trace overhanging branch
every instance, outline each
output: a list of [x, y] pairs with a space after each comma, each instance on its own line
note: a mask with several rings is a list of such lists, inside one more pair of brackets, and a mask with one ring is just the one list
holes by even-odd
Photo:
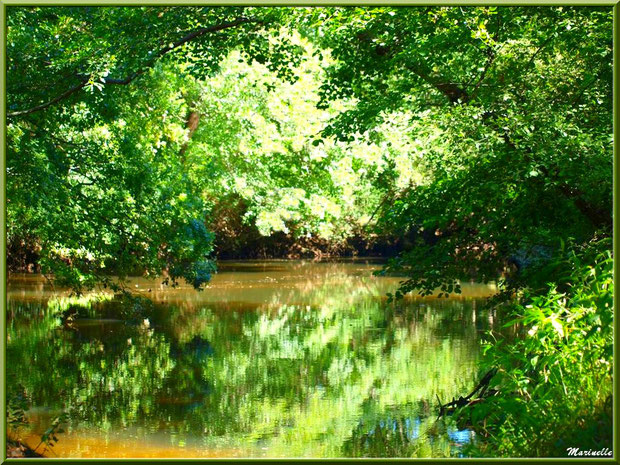
[[[139, 76], [145, 73], [147, 69], [154, 65], [157, 60], [175, 49], [189, 42], [206, 34], [236, 27], [242, 24], [249, 23], [262, 23], [262, 21], [245, 18], [240, 18], [236, 20], [219, 24], [198, 29], [188, 34], [174, 43], [159, 50], [154, 56], [143, 68], [132, 73], [124, 79], [112, 78], [103, 78], [103, 85], [126, 85], [130, 83]], [[49, 101], [27, 109], [7, 113], [7, 117], [13, 117], [26, 115], [41, 111], [61, 101], [82, 89], [87, 85], [90, 79], [87, 77], [82, 77], [80, 82]]]
[[13, 112], [7, 113], [7, 117], [12, 117], [26, 115], [40, 111], [45, 109], [68, 97], [74, 93], [82, 89], [86, 85], [88, 81], [84, 81], [69, 89], [53, 99], [45, 103], [36, 106], [29, 109]]
[[426, 69], [420, 63], [415, 65], [408, 65], [407, 68], [421, 79], [436, 89], [448, 99], [452, 103], [465, 103], [469, 101], [470, 97], [466, 90], [455, 83], [434, 75]]

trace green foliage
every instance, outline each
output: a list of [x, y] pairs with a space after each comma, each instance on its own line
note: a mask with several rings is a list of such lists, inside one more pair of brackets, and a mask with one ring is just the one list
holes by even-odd
[[356, 106], [336, 117], [322, 133], [348, 139], [355, 133], [370, 131], [398, 111], [409, 117], [405, 136], [414, 141], [420, 160], [417, 169], [423, 178], [387, 201], [380, 213], [380, 228], [414, 235], [414, 247], [391, 262], [386, 271], [404, 272], [408, 277], [399, 294], [417, 290], [426, 295], [440, 286], [443, 293], [456, 290], [457, 279], [495, 280], [516, 256], [553, 255], [560, 239], [587, 242], [599, 228], [610, 234], [612, 175], [611, 8], [394, 8], [376, 8], [334, 8], [304, 19], [309, 24], [320, 21], [317, 41], [332, 49], [333, 60], [322, 88], [323, 104], [334, 98], [355, 98]]
[[[213, 231], [234, 241], [242, 234], [276, 234], [338, 242], [355, 235], [397, 235], [411, 244], [382, 271], [405, 277], [394, 298], [416, 291], [422, 295], [459, 293], [462, 279], [499, 283], [502, 292], [496, 300], [513, 301], [514, 323], [525, 328], [521, 338], [499, 342], [487, 350], [502, 393], [472, 410], [496, 453], [528, 455], [552, 450], [549, 442], [531, 440], [542, 431], [571, 434], [562, 415], [585, 422], [586, 412], [602, 412], [610, 380], [611, 273], [610, 238], [612, 218], [612, 10], [608, 7], [382, 7], [278, 8], [250, 7], [12, 7], [7, 8], [7, 238], [12, 250], [25, 243], [36, 252], [42, 270], [78, 293], [103, 285], [119, 292], [130, 275], [162, 276], [173, 285], [182, 279], [201, 290], [213, 274]], [[167, 361], [168, 340], [146, 331], [139, 336], [156, 355], [162, 376], [175, 370]], [[133, 361], [140, 355], [128, 349], [120, 355], [125, 372], [135, 375]], [[329, 410], [333, 405], [309, 397], [312, 408]], [[272, 322], [257, 323], [256, 331], [271, 335]], [[131, 307], [141, 316], [145, 305], [135, 299]], [[89, 360], [99, 356], [91, 346], [82, 355]], [[142, 400], [130, 396], [134, 416]], [[350, 424], [340, 423], [335, 429], [350, 431]], [[363, 452], [366, 446], [352, 443], [352, 450]], [[152, 382], [164, 390], [163, 377]]]
[[211, 251], [207, 232], [192, 236], [192, 222], [203, 221], [225, 235], [235, 235], [226, 224], [252, 223], [260, 234], [282, 233], [339, 240], [360, 232], [411, 234], [417, 247], [392, 262], [389, 269], [409, 274], [400, 293], [413, 290], [453, 292], [463, 276], [492, 281], [512, 257], [556, 247], [557, 237], [587, 240], [597, 228], [609, 231], [611, 206], [611, 10], [607, 8], [394, 8], [390, 7], [293, 9], [236, 7], [78, 8], [11, 8], [8, 17], [8, 106], [9, 242], [36, 237], [43, 267], [74, 288], [91, 288], [110, 272], [123, 276], [134, 272], [188, 279], [201, 287], [209, 275], [207, 257]]
[[[201, 287], [207, 275], [202, 273], [198, 280], [195, 273], [193, 263], [205, 262], [211, 251], [212, 235], [196, 226], [196, 221], [204, 218], [205, 211], [197, 191], [187, 178], [182, 162], [177, 155], [183, 143], [185, 131], [183, 124], [185, 108], [178, 92], [168, 87], [154, 85], [148, 90], [129, 88], [107, 96], [106, 101], [94, 106], [81, 104], [74, 110], [58, 110], [53, 116], [33, 119], [28, 116], [9, 124], [8, 131], [8, 240], [18, 239], [26, 231], [37, 237], [41, 251], [40, 263], [44, 272], [53, 273], [57, 281], [76, 290], [91, 289], [99, 282], [114, 286], [108, 275], [115, 274], [122, 279], [129, 274], [139, 272], [159, 274], [168, 269], [173, 280], [183, 277]], [[154, 84], [165, 76], [156, 69], [147, 78]]]
[[57, 435], [65, 432], [63, 427], [63, 423], [66, 423], [69, 417], [69, 412], [64, 412], [57, 416], [53, 421], [49, 428], [48, 427], [41, 436], [41, 443], [33, 450], [36, 452], [42, 444], [44, 447], [41, 453], [43, 454], [52, 448], [59, 440]]
[[10, 429], [15, 430], [27, 424], [28, 421], [26, 416], [26, 412], [29, 406], [27, 398], [23, 386], [18, 386], [14, 395], [7, 399], [7, 424]]
[[[408, 154], [409, 142], [397, 136], [408, 123], [398, 115], [379, 130], [384, 135], [372, 138], [362, 135], [347, 143], [317, 138], [325, 123], [352, 104], [333, 101], [327, 109], [316, 109], [325, 68], [333, 59], [295, 32], [295, 10], [256, 8], [11, 8], [9, 16], [9, 98], [8, 155], [8, 242], [16, 245], [31, 237], [42, 271], [78, 292], [100, 285], [121, 290], [127, 275], [168, 276], [173, 283], [182, 278], [202, 289], [214, 268], [209, 260], [213, 236], [198, 224], [204, 223], [224, 237], [235, 237], [247, 224], [260, 235], [278, 233], [337, 242], [365, 231], [377, 222], [376, 210], [417, 176], [417, 158]], [[35, 22], [39, 25], [34, 47], [27, 48]], [[202, 34], [178, 46], [174, 45], [195, 33]], [[204, 33], [214, 24], [224, 29]], [[66, 96], [62, 90], [76, 89]]]
[[278, 19], [279, 10], [241, 7], [217, 8], [170, 8], [10, 7], [7, 14], [8, 39], [8, 95], [7, 161], [8, 243], [19, 243], [25, 236], [34, 238], [42, 271], [79, 293], [100, 284], [121, 290], [125, 277], [131, 274], [166, 275], [174, 283], [182, 277], [199, 289], [204, 287], [215, 267], [209, 260], [213, 237], [203, 226], [207, 210], [197, 185], [191, 178], [183, 156], [188, 141], [187, 116], [188, 110], [182, 74], [203, 78], [215, 72], [222, 58], [235, 48], [243, 48], [250, 59], [266, 60], [263, 50], [270, 51], [268, 68], [285, 76], [288, 63], [295, 60], [297, 48], [283, 40], [270, 49], [270, 35], [263, 26]]
[[[499, 367], [500, 394], [471, 409], [472, 423], [488, 435], [488, 455], [565, 455], [571, 439], [584, 446], [609, 443], [608, 433], [592, 431], [592, 425], [611, 423], [604, 404], [611, 391], [611, 245], [607, 240], [597, 244], [594, 255], [586, 250], [567, 256], [565, 244], [572, 244], [567, 250], [577, 250], [595, 239], [611, 236], [612, 186], [612, 103], [611, 80], [612, 11], [608, 8], [380, 8], [334, 8], [305, 18], [305, 25], [319, 28], [315, 39], [330, 49], [335, 60], [322, 87], [322, 105], [335, 98], [356, 98], [356, 106], [333, 119], [322, 134], [349, 140], [353, 133], [370, 131], [396, 111], [410, 115], [406, 136], [415, 141], [422, 155], [418, 168], [424, 178], [401, 192], [380, 213], [379, 227], [413, 235], [414, 247], [390, 261], [384, 272], [406, 275], [395, 297], [414, 291], [426, 295], [439, 291], [441, 295], [459, 291], [459, 280], [499, 281], [504, 302], [519, 291], [515, 324], [527, 327], [516, 340], [493, 341], [488, 347], [489, 367]], [[587, 424], [591, 429], [579, 438]]]
[[[244, 44], [252, 55], [258, 55], [268, 42], [263, 26], [277, 20], [280, 13], [276, 10], [246, 7], [215, 8], [211, 7], [112, 7], [104, 8], [82, 7], [44, 7], [34, 8], [12, 7], [7, 10], [8, 41], [7, 67], [10, 71], [7, 84], [8, 112], [19, 116], [34, 106], [52, 101], [77, 86], [76, 91], [68, 96], [75, 102], [75, 95], [82, 101], [85, 97], [83, 90], [95, 97], [111, 87], [126, 85], [150, 69], [161, 59], [180, 60], [191, 65], [193, 73], [200, 76], [208, 76], [230, 49]], [[290, 59], [289, 54], [280, 51], [282, 58]]]
[[488, 455], [515, 456], [565, 456], [567, 447], [586, 449], [611, 448], [611, 429], [606, 429], [604, 425], [611, 426], [611, 405], [613, 365], [613, 264], [607, 240], [590, 245], [582, 250], [568, 250], [563, 258], [556, 258], [556, 265], [564, 270], [564, 280], [548, 284], [546, 293], [523, 292], [511, 307], [512, 320], [506, 326], [518, 325], [519, 333], [515, 339], [506, 339], [499, 333], [485, 345], [484, 367], [499, 367], [498, 372], [492, 382], [499, 393], [461, 413], [487, 438], [479, 452]]
[[372, 217], [388, 189], [401, 190], [416, 174], [416, 158], [408, 153], [408, 142], [398, 135], [406, 123], [397, 118], [381, 127], [382, 141], [372, 141], [365, 136], [348, 144], [329, 139], [315, 140], [325, 122], [347, 107], [344, 102], [333, 102], [328, 109], [317, 109], [319, 87], [323, 77], [321, 65], [330, 61], [328, 56], [319, 57], [312, 46], [296, 34], [289, 39], [304, 50], [299, 65], [290, 69], [296, 79], [292, 82], [282, 79], [257, 62], [250, 63], [242, 53], [232, 53], [221, 65], [221, 72], [206, 82], [193, 82], [194, 110], [202, 116], [186, 154], [192, 175], [201, 186], [207, 202], [212, 204], [213, 222], [217, 232], [226, 236], [240, 233], [216, 224], [226, 218], [253, 225], [264, 237], [279, 231], [297, 237], [316, 237], [337, 241], [363, 230], [376, 221]]

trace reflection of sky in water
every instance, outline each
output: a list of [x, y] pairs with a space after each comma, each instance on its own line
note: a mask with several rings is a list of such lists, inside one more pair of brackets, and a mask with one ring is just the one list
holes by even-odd
[[414, 418], [414, 424], [412, 429], [411, 424], [411, 420], [412, 419], [408, 418], [405, 420], [405, 424], [407, 433], [407, 436], [411, 439], [417, 439], [419, 438], [420, 430], [420, 426], [421, 422], [419, 417]]
[[469, 443], [472, 441], [474, 433], [469, 429], [459, 430], [449, 428], [447, 433], [452, 441], [459, 445], [464, 445]]
[[[452, 445], [461, 447], [472, 442], [476, 433], [469, 429], [458, 430], [454, 425], [448, 425], [445, 431], [450, 440]], [[422, 418], [418, 416], [406, 418], [401, 422], [404, 427], [403, 434], [410, 440], [415, 440], [420, 439], [422, 423]], [[377, 426], [383, 430], [389, 429], [395, 434], [400, 426], [399, 420], [395, 418], [389, 418], [378, 421], [380, 422], [367, 428], [367, 435], [371, 437], [377, 433]], [[432, 443], [434, 439], [431, 435], [430, 442]]]

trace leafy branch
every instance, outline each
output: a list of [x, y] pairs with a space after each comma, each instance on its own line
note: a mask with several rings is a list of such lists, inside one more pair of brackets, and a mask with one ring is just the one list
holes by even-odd
[[[262, 21], [248, 18], [240, 18], [233, 21], [218, 24], [198, 29], [192, 32], [175, 42], [163, 48], [157, 52], [151, 60], [142, 68], [121, 79], [104, 77], [100, 77], [101, 85], [127, 85], [144, 73], [155, 64], [158, 59], [187, 43], [201, 37], [206, 34], [212, 33], [236, 27], [242, 24], [253, 23], [262, 23]], [[93, 85], [93, 77], [80, 75], [80, 82], [54, 98], [46, 102], [27, 109], [7, 113], [7, 117], [14, 117], [26, 115], [41, 111], [69, 97], [89, 85]]]

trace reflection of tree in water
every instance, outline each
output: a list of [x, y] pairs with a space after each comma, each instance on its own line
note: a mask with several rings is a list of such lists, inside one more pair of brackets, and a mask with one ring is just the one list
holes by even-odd
[[[275, 455], [304, 455], [331, 456], [368, 453], [374, 448], [389, 447], [380, 441], [367, 447], [355, 439], [366, 433], [360, 425], [375, 425], [395, 406], [402, 407], [403, 418], [421, 418], [426, 425], [429, 406], [437, 393], [444, 399], [464, 391], [459, 380], [473, 380], [478, 347], [477, 328], [489, 323], [483, 310], [473, 308], [471, 301], [414, 301], [389, 307], [365, 287], [358, 294], [348, 286], [312, 286], [305, 290], [308, 300], [327, 302], [322, 305], [266, 305], [231, 310], [227, 303], [204, 306], [157, 306], [151, 315], [148, 326], [104, 323], [72, 330], [62, 329], [56, 316], [37, 307], [38, 316], [21, 325], [20, 318], [29, 313], [16, 311], [9, 327], [8, 373], [11, 385], [24, 384], [34, 404], [56, 409], [72, 407], [73, 419], [102, 430], [140, 425], [152, 430], [174, 431], [202, 438], [207, 446], [214, 437], [225, 437], [231, 443], [260, 444]], [[398, 445], [399, 435], [391, 436], [389, 448], [408, 447], [409, 442]], [[28, 365], [33, 359], [33, 367], [27, 372], [16, 368]], [[23, 304], [10, 303], [14, 310]]]

